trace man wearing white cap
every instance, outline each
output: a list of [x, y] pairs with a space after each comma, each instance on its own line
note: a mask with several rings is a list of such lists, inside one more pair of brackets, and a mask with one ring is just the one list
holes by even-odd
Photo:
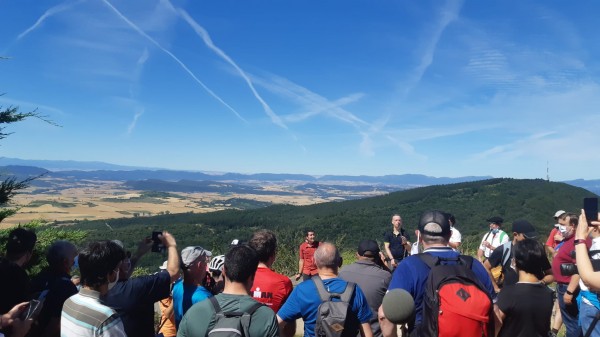
[[175, 283], [172, 293], [176, 326], [178, 327], [186, 311], [194, 304], [212, 296], [211, 292], [201, 285], [206, 276], [208, 259], [212, 256], [211, 252], [199, 246], [190, 246], [182, 249], [181, 256], [182, 267], [184, 278]]
[[554, 215], [554, 227], [551, 231], [546, 242], [545, 247], [547, 252], [552, 256], [556, 253], [557, 249], [556, 247], [562, 242], [563, 238], [562, 233], [559, 227], [563, 225], [560, 222], [560, 218], [564, 217], [567, 213], [563, 210], [558, 210]]

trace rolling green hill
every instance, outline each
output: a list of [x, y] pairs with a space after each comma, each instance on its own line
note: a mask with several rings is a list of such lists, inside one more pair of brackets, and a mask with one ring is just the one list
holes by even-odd
[[[165, 229], [171, 231], [178, 240], [178, 246], [197, 245], [222, 253], [226, 250], [229, 242], [234, 238], [245, 239], [256, 229], [267, 228], [277, 232], [280, 240], [280, 255], [290, 255], [282, 263], [293, 264], [295, 257], [293, 252], [302, 239], [301, 231], [310, 227], [316, 231], [318, 239], [334, 241], [345, 250], [354, 249], [361, 238], [372, 238], [381, 242], [383, 232], [391, 228], [390, 220], [392, 213], [402, 214], [405, 226], [412, 234], [421, 212], [431, 209], [438, 209], [456, 214], [457, 228], [462, 232], [464, 240], [476, 241], [488, 228], [485, 219], [497, 214], [505, 219], [505, 229], [510, 232], [510, 222], [523, 217], [533, 223], [543, 235], [547, 235], [553, 222], [552, 216], [557, 209], [578, 212], [582, 205], [583, 197], [595, 196], [587, 190], [562, 183], [549, 182], [542, 180], [492, 179], [482, 181], [424, 187], [391, 193], [383, 196], [333, 203], [326, 203], [304, 206], [276, 205], [258, 209], [242, 211], [229, 210], [203, 214], [173, 214], [141, 218], [114, 219], [106, 221], [91, 221], [78, 223], [74, 228], [89, 230], [89, 239], [118, 238], [133, 249], [134, 243], [154, 230]], [[155, 256], [148, 259], [148, 264], [155, 266], [163, 257]]]

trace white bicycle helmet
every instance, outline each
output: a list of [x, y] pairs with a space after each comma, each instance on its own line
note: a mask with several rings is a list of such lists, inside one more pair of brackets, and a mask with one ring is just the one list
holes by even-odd
[[225, 256], [223, 255], [219, 255], [212, 258], [209, 264], [209, 270], [213, 271], [218, 270], [222, 271], [222, 269], [224, 265], [225, 260]]

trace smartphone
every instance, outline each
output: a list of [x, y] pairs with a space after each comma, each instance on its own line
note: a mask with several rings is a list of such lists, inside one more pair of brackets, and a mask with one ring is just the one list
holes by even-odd
[[595, 198], [584, 198], [584, 209], [586, 218], [589, 224], [592, 221], [598, 221], [598, 198], [593, 197]]
[[160, 252], [162, 251], [164, 247], [160, 239], [159, 240], [159, 235], [162, 235], [162, 232], [158, 231], [153, 231], [152, 234], [152, 238], [153, 244], [151, 250], [153, 252]]
[[42, 302], [34, 299], [30, 301], [28, 307], [21, 313], [20, 318], [22, 320], [26, 320], [31, 318], [34, 319], [37, 317], [42, 308]]

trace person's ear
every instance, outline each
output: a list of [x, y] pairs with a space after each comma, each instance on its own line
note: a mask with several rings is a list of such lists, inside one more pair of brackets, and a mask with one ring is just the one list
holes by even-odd
[[338, 267], [342, 267], [343, 263], [343, 257], [340, 256], [338, 263]]

